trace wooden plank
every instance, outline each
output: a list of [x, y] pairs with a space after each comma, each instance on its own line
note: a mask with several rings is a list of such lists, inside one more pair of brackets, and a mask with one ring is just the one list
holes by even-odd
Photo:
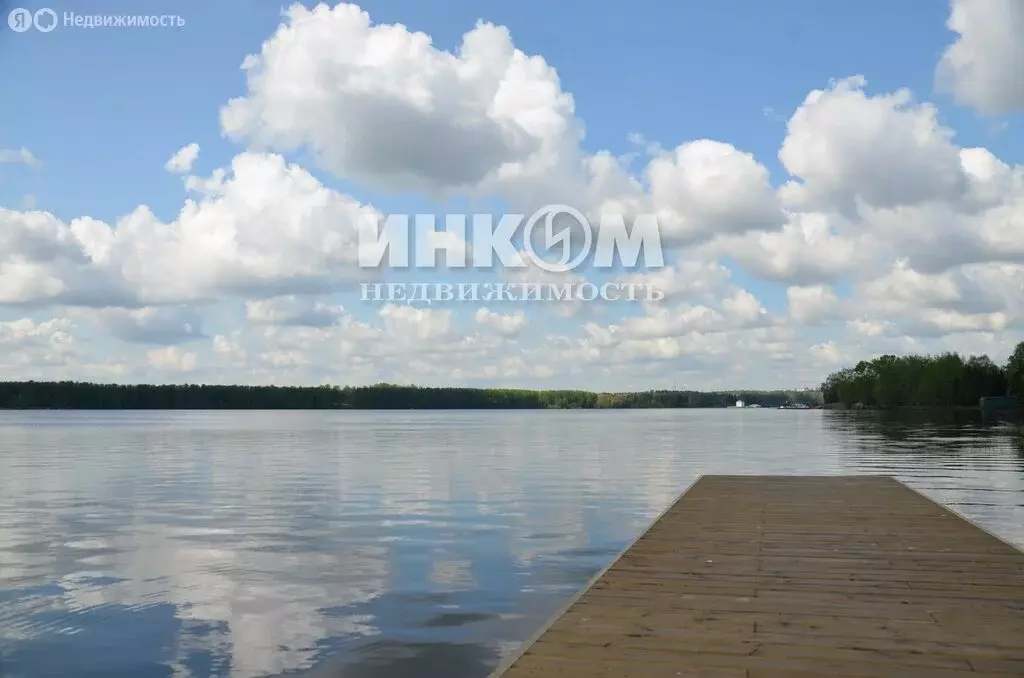
[[1024, 676], [1024, 552], [948, 509], [886, 476], [705, 476], [699, 479], [605, 570], [591, 580], [568, 605], [492, 674], [492, 678], [547, 678], [555, 676], [600, 676], [608, 678], [657, 678], [673, 676], [717, 678], [851, 678], [951, 678]]

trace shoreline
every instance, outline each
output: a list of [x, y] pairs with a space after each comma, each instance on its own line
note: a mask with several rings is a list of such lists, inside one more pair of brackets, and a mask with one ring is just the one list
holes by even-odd
[[561, 390], [406, 386], [385, 383], [369, 386], [264, 386], [200, 384], [103, 384], [83, 382], [27, 382], [0, 382], [0, 409], [73, 409], [96, 410], [137, 409], [160, 410], [176, 409], [213, 410], [253, 409], [264, 410], [308, 409], [413, 410], [564, 409], [721, 409], [733, 407], [740, 401], [765, 408], [793, 405], [821, 408], [821, 393], [813, 390], [753, 390], [707, 391], [665, 389], [616, 393], [565, 389]]

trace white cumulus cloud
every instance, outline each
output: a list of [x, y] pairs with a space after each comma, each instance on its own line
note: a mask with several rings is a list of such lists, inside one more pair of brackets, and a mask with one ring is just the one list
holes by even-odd
[[936, 82], [940, 90], [952, 93], [958, 102], [971, 106], [988, 115], [1024, 110], [1024, 78], [1020, 77], [1024, 64], [1024, 4], [1017, 0], [952, 0], [952, 12], [946, 26], [959, 35], [943, 54], [936, 70]]
[[191, 171], [194, 164], [198, 157], [200, 149], [199, 145], [193, 142], [181, 148], [169, 159], [165, 165], [165, 169], [173, 173], [187, 173]]
[[[883, 352], [962, 350], [1003, 358], [1024, 331], [1024, 168], [997, 138], [989, 148], [965, 142], [928, 92], [876, 87], [884, 75], [838, 73], [833, 81], [804, 83], [806, 95], [773, 105], [792, 109], [778, 147], [753, 153], [734, 138], [705, 139], [700, 132], [680, 128], [668, 147], [637, 134], [624, 139], [633, 154], [592, 147], [572, 94], [551, 60], [518, 47], [508, 28], [483, 21], [469, 26], [450, 50], [400, 23], [377, 23], [359, 6], [345, 4], [287, 8], [280, 23], [243, 62], [244, 87], [219, 110], [220, 130], [240, 147], [208, 174], [194, 174], [199, 144], [181, 147], [164, 166], [183, 177], [179, 206], [165, 213], [157, 196], [128, 196], [139, 207], [118, 217], [91, 217], [89, 203], [77, 211], [0, 207], [0, 363], [11, 377], [177, 380], [266, 383], [452, 383], [631, 388], [664, 387], [669, 380], [701, 388], [814, 384], [833, 368]], [[664, 294], [663, 300], [519, 302], [494, 297], [428, 304], [375, 304], [358, 298], [359, 282], [393, 281], [408, 273], [360, 268], [359, 226], [405, 204], [411, 190], [440, 211], [439, 197], [527, 213], [544, 204], [569, 204], [589, 216], [655, 214], [665, 246], [665, 268], [553, 273], [532, 264], [517, 269], [415, 271], [420, 281], [599, 285], [607, 279], [648, 285]], [[982, 113], [1011, 113], [1023, 104], [1022, 5], [1014, 0], [953, 0], [948, 25], [958, 35], [936, 64], [938, 85]], [[453, 232], [439, 231], [428, 240], [461, 260], [468, 243]], [[0, 151], [0, 162], [39, 166], [26, 147]]]

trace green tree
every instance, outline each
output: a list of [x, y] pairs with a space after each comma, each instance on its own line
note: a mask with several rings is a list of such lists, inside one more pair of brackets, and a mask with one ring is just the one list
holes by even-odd
[[1004, 372], [1007, 384], [1007, 394], [1024, 398], [1024, 342], [1019, 342], [1011, 355], [1005, 367]]
[[981, 397], [1006, 395], [1008, 375], [1017, 374], [1018, 391], [1024, 390], [1024, 344], [1021, 345], [1005, 371], [996, 365], [986, 356], [972, 356], [966, 359], [955, 353], [932, 356], [903, 356], [885, 355], [830, 374], [820, 386], [824, 402], [884, 408], [915, 406], [940, 407], [976, 407]]
[[878, 406], [885, 408], [898, 406], [905, 402], [905, 384], [902, 360], [893, 355], [885, 355], [873, 361], [874, 372], [876, 376], [873, 387], [873, 397]]
[[983, 397], [1005, 393], [1007, 386], [1005, 372], [986, 356], [972, 356], [964, 363], [961, 405], [974, 405]]

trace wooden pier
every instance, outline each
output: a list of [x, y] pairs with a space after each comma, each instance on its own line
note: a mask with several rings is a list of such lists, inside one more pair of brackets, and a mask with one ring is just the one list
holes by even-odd
[[506, 678], [544, 678], [556, 676], [590, 678], [964, 678], [1024, 676], [1024, 553], [892, 478], [880, 476], [805, 477], [703, 476], [607, 569], [596, 577], [560, 614], [491, 675]]

